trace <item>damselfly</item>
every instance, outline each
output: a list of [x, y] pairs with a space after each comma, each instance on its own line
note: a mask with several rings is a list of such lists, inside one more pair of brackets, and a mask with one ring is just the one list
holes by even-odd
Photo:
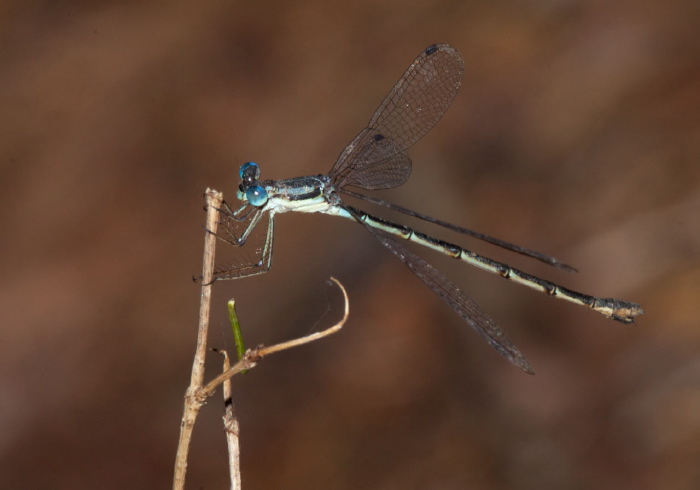
[[442, 274], [391, 236], [414, 242], [554, 297], [593, 309], [606, 317], [628, 324], [643, 312], [638, 304], [622, 300], [590, 296], [567, 289], [476, 253], [409, 228], [371, 215], [344, 202], [339, 194], [350, 195], [477, 238], [569, 271], [574, 269], [553, 258], [383, 201], [350, 191], [347, 186], [371, 190], [394, 188], [406, 182], [411, 172], [411, 160], [405, 151], [432, 128], [447, 110], [459, 89], [464, 71], [463, 60], [458, 51], [445, 43], [426, 48], [410, 66], [378, 108], [365, 129], [360, 132], [342, 152], [329, 174], [274, 181], [260, 181], [260, 168], [253, 162], [246, 163], [239, 168], [241, 181], [237, 195], [241, 203], [239, 207], [223, 206], [221, 223], [225, 232], [218, 237], [236, 246], [243, 245], [256, 227], [267, 221], [267, 232], [257, 260], [245, 265], [216, 267], [214, 279], [233, 279], [265, 272], [271, 267], [274, 215], [286, 212], [322, 213], [343, 217], [359, 223], [407, 266], [493, 347], [516, 366], [529, 373], [534, 373], [526, 358], [477, 304]]

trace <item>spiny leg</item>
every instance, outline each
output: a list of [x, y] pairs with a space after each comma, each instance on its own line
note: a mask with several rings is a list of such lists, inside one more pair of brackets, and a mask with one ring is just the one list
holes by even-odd
[[[247, 239], [253, 230], [258, 224], [263, 216], [266, 212], [261, 209], [250, 206], [243, 206], [235, 213], [239, 213], [248, 208], [252, 208], [245, 213], [244, 218], [239, 218], [233, 213], [228, 213], [222, 210], [221, 217], [219, 223], [226, 231], [230, 238], [217, 233], [216, 236], [220, 239], [234, 246], [240, 246], [244, 245]], [[249, 217], [253, 212], [253, 216], [249, 223], [244, 230], [240, 237], [236, 235], [237, 230], [240, 226], [240, 223]]]
[[247, 202], [242, 204], [239, 208], [234, 211], [226, 201], [222, 201], [222, 205], [224, 209], [218, 209], [222, 214], [227, 216], [229, 219], [237, 221], [242, 221], [247, 220], [251, 213], [255, 212], [258, 208], [252, 206]]
[[230, 263], [220, 264], [215, 268], [214, 275], [214, 280], [219, 280], [236, 279], [264, 273], [270, 269], [272, 262], [272, 253], [274, 226], [274, 212], [264, 212], [261, 211], [255, 215], [251, 223], [246, 229], [244, 233], [238, 241], [233, 242], [222, 239], [237, 246], [244, 243], [252, 231], [259, 223], [263, 216], [267, 214], [268, 220], [266, 236], [264, 244], [258, 261], [241, 265], [237, 265]]

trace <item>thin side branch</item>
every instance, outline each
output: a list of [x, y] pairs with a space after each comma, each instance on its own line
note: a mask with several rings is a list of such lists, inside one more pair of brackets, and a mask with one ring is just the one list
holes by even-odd
[[349, 313], [349, 301], [346, 290], [340, 282], [331, 276], [331, 280], [340, 288], [344, 298], [345, 304], [343, 318], [338, 322], [325, 330], [303, 337], [278, 344], [268, 347], [260, 346], [254, 349], [249, 349], [243, 358], [233, 366], [219, 375], [198, 391], [197, 395], [199, 399], [204, 400], [210, 396], [221, 383], [244, 370], [253, 368], [260, 359], [270, 354], [305, 344], [317, 340], [335, 333], [341, 329], [347, 320]]

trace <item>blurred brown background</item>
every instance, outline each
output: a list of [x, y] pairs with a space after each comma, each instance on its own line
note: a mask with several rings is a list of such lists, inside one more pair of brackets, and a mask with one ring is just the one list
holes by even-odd
[[[441, 235], [582, 292], [640, 302], [647, 313], [631, 328], [421, 250], [422, 254], [474, 297], [520, 347], [538, 372], [533, 378], [510, 366], [359, 226], [326, 216], [282, 215], [277, 220], [274, 268], [267, 275], [215, 285], [211, 346], [232, 349], [224, 302], [235, 296], [248, 343], [270, 344], [323, 328], [339, 317], [342, 305], [338, 291], [324, 283], [333, 274], [348, 287], [351, 319], [340, 335], [270, 358], [233, 384], [242, 429], [243, 479], [245, 489], [437, 488], [442, 489], [700, 489], [700, 330], [695, 309], [700, 297], [700, 4], [695, 0], [638, 2], [518, 1], [305, 2], [5, 2], [0, 9], [1, 304], [0, 488], [167, 488], [171, 482], [180, 419], [194, 351], [199, 289], [190, 278], [200, 271], [204, 220], [202, 192], [212, 186], [234, 199], [239, 165], [250, 159], [261, 164], [264, 179], [326, 172], [418, 52], [434, 42], [447, 42], [461, 50], [468, 68], [460, 94], [445, 118], [411, 152], [415, 168], [410, 182], [379, 197], [552, 255], [580, 268], [574, 276], [441, 231]], [[188, 488], [225, 488], [228, 484], [220, 392], [204, 408], [197, 423], [188, 474]], [[208, 379], [220, 369], [220, 358], [210, 355]]]

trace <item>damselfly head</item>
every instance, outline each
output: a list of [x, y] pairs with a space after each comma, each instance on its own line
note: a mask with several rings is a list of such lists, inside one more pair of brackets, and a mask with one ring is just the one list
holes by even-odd
[[237, 194], [237, 198], [241, 201], [247, 201], [252, 205], [256, 207], [261, 207], [268, 201], [268, 194], [264, 187], [260, 186], [258, 182], [260, 175], [260, 170], [257, 164], [253, 162], [245, 162], [240, 168], [239, 173], [241, 180]]

